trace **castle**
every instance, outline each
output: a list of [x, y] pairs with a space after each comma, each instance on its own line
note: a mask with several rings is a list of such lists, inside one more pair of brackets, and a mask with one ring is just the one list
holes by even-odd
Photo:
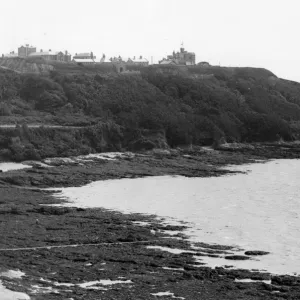
[[196, 59], [195, 53], [186, 51], [185, 50], [182, 46], [180, 49], [180, 52], [175, 53], [175, 51], [173, 51], [172, 55], [168, 55], [167, 58], [163, 58], [163, 60], [159, 61], [159, 64], [181, 65], [195, 65]]
[[22, 46], [18, 48], [18, 57], [28, 57], [31, 53], [35, 53], [37, 51], [36, 48], [37, 47], [29, 46], [29, 44], [24, 45], [26, 46]]

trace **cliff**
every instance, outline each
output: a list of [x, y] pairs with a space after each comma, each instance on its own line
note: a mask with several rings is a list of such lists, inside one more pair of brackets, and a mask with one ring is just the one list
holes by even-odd
[[[186, 67], [155, 66], [135, 68], [139, 73], [135, 72], [131, 75], [116, 74], [113, 70], [80, 66], [72, 64], [53, 64], [53, 70], [43, 75], [23, 74], [1, 70], [0, 75], [0, 116], [7, 119], [22, 120], [26, 119], [26, 124], [40, 116], [48, 115], [40, 119], [64, 125], [93, 124], [100, 122], [101, 126], [86, 127], [89, 133], [65, 132], [60, 135], [44, 131], [40, 131], [40, 139], [31, 131], [17, 131], [10, 134], [3, 131], [0, 146], [8, 151], [2, 151], [4, 155], [16, 157], [13, 151], [28, 153], [34, 148], [43, 157], [42, 145], [38, 142], [47, 133], [47, 144], [56, 143], [52, 155], [65, 155], [71, 148], [74, 153], [118, 149], [150, 149], [156, 147], [175, 147], [181, 145], [210, 145], [221, 140], [231, 142], [260, 142], [298, 139], [300, 131], [300, 84], [278, 78], [269, 70], [252, 68]], [[17, 141], [11, 138], [19, 136]]]
[[24, 74], [47, 74], [51, 71], [54, 70], [54, 67], [50, 65], [43, 62], [38, 62], [27, 60], [20, 58], [3, 58], [5, 59], [0, 59], [0, 68], [13, 71], [17, 73]]

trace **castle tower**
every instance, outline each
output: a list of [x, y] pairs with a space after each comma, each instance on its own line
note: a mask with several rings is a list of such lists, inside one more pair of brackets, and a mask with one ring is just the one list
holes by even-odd
[[182, 41], [180, 49], [180, 53], [184, 53], [184, 43]]

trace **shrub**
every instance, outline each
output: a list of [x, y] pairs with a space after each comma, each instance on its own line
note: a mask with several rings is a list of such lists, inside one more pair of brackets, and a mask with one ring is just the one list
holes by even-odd
[[10, 116], [12, 115], [11, 110], [7, 104], [6, 103], [2, 103], [1, 101], [0, 106], [0, 116]]

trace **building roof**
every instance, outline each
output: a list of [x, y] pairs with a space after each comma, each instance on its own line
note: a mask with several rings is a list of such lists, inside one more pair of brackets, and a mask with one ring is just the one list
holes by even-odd
[[77, 63], [94, 63], [95, 62], [94, 59], [88, 58], [90, 59], [81, 59], [73, 58], [73, 62], [74, 61]]
[[9, 58], [18, 57], [18, 53], [11, 53], [7, 54], [4, 54], [4, 57]]
[[53, 55], [53, 56], [58, 54], [61, 52], [57, 51], [45, 51], [41, 52], [34, 52], [29, 54], [29, 56], [46, 56]]
[[91, 52], [87, 53], [78, 53], [75, 55], [74, 56], [76, 57], [79, 56], [77, 57], [82, 56], [86, 56], [90, 57], [91, 56]]
[[18, 48], [19, 49], [23, 47], [24, 48], [32, 49], [36, 49], [36, 47], [27, 45], [23, 46], [23, 45]]
[[164, 65], [171, 64], [177, 64], [172, 60], [167, 60], [165, 59], [161, 61], [160, 60], [159, 64], [166, 64]]
[[149, 62], [147, 59], [142, 57], [143, 58], [137, 57], [130, 60], [137, 63], [148, 62]]
[[[111, 62], [109, 61], [116, 63], [122, 62], [126, 63], [131, 59], [128, 57], [111, 57], [111, 58], [104, 60], [109, 62]], [[113, 60], [110, 60], [111, 59]]]

